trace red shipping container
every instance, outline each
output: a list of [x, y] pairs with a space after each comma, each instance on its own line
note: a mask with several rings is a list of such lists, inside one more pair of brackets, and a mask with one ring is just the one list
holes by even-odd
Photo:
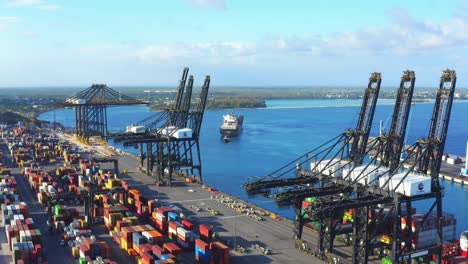
[[168, 212], [172, 212], [172, 209], [169, 207], [159, 207], [158, 209], [157, 207], [157, 212], [164, 215], [166, 217], [168, 216]]
[[200, 248], [204, 250], [208, 250], [209, 249], [209, 245], [200, 239], [196, 239], [195, 241], [195, 245]]
[[191, 230], [193, 229], [194, 225], [190, 222], [186, 220], [182, 220], [182, 225], [188, 229]]
[[203, 224], [200, 224], [199, 229], [200, 235], [202, 235], [206, 237], [211, 237], [212, 235], [212, 228], [209, 227]]
[[166, 243], [164, 244], [163, 245], [163, 249], [170, 253], [175, 255], [179, 255], [182, 254], [182, 249], [174, 243]]
[[182, 226], [177, 222], [175, 221], [170, 221], [169, 224], [169, 228], [174, 229], [176, 232], [177, 228], [178, 227]]
[[83, 252], [86, 257], [89, 253], [89, 248], [87, 248], [85, 244], [80, 244], [80, 245], [79, 247], [81, 252]]
[[158, 245], [153, 245], [152, 248], [153, 255], [154, 254], [158, 256], [160, 256], [165, 253], [165, 250]]
[[147, 264], [154, 263], [154, 259], [153, 255], [147, 252], [143, 252], [141, 253], [140, 254], [141, 258], [142, 256], [143, 262], [143, 263]]

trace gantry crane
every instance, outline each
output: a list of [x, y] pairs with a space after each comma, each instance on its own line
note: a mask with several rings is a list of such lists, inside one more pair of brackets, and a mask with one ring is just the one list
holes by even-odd
[[[413, 71], [404, 71], [398, 92], [393, 115], [391, 128], [389, 133], [375, 139], [371, 143], [368, 152], [361, 148], [361, 155], [367, 155], [370, 149], [374, 152], [374, 155], [378, 155], [380, 166], [389, 166], [389, 171], [393, 171], [399, 164], [400, 153], [403, 146], [407, 123], [410, 110], [415, 78]], [[276, 194], [275, 197], [279, 204], [296, 204], [296, 208], [300, 207], [300, 202], [305, 198], [311, 196], [320, 197], [339, 194], [340, 193], [347, 193], [355, 189], [345, 182], [337, 185], [340, 181], [335, 180], [335, 184], [319, 188], [312, 186], [318, 181], [317, 177], [307, 178], [299, 177], [288, 182], [297, 184], [306, 183], [310, 186], [303, 186], [288, 191]], [[275, 181], [263, 180], [260, 189], [258, 185], [250, 186], [250, 191], [258, 191], [273, 188], [279, 185], [284, 186], [289, 179], [280, 179]], [[330, 234], [321, 234], [319, 241], [319, 248], [326, 250], [326, 237], [331, 240]], [[301, 214], [296, 217], [296, 224], [302, 227], [297, 229], [296, 237], [300, 239], [303, 224]], [[323, 230], [333, 231], [333, 227], [327, 226], [325, 222]], [[334, 165], [330, 159], [325, 167]], [[356, 164], [362, 163], [362, 158], [358, 158]], [[332, 249], [332, 241], [328, 245], [328, 250]], [[359, 124], [363, 124], [364, 118], [360, 118]], [[300, 171], [304, 174], [304, 169]], [[342, 231], [351, 231], [345, 229]], [[378, 159], [373, 159], [374, 162]]]
[[[138, 145], [140, 150], [140, 165], [149, 175], [153, 175], [154, 170], [157, 181], [171, 184], [172, 179], [172, 175], [176, 170], [185, 171], [186, 175], [190, 176], [194, 175], [194, 170], [198, 171], [199, 181], [202, 182], [201, 167], [201, 161], [199, 140], [201, 129], [201, 125], [206, 105], [210, 83], [210, 76], [206, 76], [195, 109], [191, 109], [192, 103], [192, 93], [194, 81], [193, 76], [188, 76], [189, 68], [184, 68], [173, 107], [169, 108], [154, 116], [145, 119], [137, 123], [144, 126], [144, 132], [136, 133], [127, 133], [114, 135], [114, 140], [121, 141], [126, 145]], [[146, 143], [146, 152], [144, 152], [145, 146]]]
[[[370, 228], [377, 223], [377, 217], [382, 213], [382, 209], [377, 213], [373, 212], [371, 218], [367, 208], [382, 204], [394, 203], [395, 212], [393, 216], [394, 228], [392, 234], [392, 252], [391, 256], [393, 263], [410, 262], [412, 255], [416, 256], [422, 254], [434, 253], [437, 257], [437, 263], [440, 263], [442, 254], [442, 189], [440, 185], [438, 176], [447, 133], [456, 81], [455, 70], [445, 70], [442, 75], [438, 89], [428, 137], [420, 140], [406, 150], [409, 154], [391, 173], [383, 186], [376, 187], [369, 184], [359, 187], [365, 189], [361, 196], [357, 196], [342, 200], [325, 202], [310, 211], [310, 216], [321, 217], [332, 217], [343, 210], [356, 209], [354, 220], [355, 220], [353, 234], [354, 246], [353, 263], [366, 263], [371, 248], [374, 235], [369, 233]], [[425, 222], [434, 209], [437, 208], [437, 228], [438, 240], [435, 246], [424, 249], [413, 250], [410, 245], [414, 234], [420, 231], [420, 226], [413, 232], [410, 227], [407, 235], [403, 236], [401, 225], [402, 212], [401, 207], [402, 203], [406, 204], [406, 215], [408, 223], [412, 223], [411, 206], [413, 201], [436, 198], [430, 209], [422, 219], [421, 227]], [[431, 192], [426, 194], [412, 196], [408, 196], [395, 192], [396, 188], [401, 184], [409, 174], [416, 171], [431, 175]], [[410, 163], [409, 168], [397, 185], [390, 188], [388, 183], [398, 171], [402, 169]]]
[[[362, 163], [363, 153], [365, 152], [374, 114], [381, 83], [381, 74], [375, 72], [370, 75], [367, 89], [365, 91], [363, 102], [361, 108], [357, 125], [355, 129], [347, 129], [341, 134], [309, 152], [305, 154], [266, 176], [244, 185], [243, 186], [249, 194], [254, 194], [266, 192], [270, 189], [283, 187], [317, 183], [320, 180], [314, 176], [320, 175], [325, 169], [331, 165], [335, 165], [339, 162], [335, 158], [339, 157], [342, 160], [348, 160], [348, 163], [354, 162], [358, 163]], [[297, 178], [281, 178], [294, 170], [300, 171], [299, 164], [306, 164], [318, 156], [328, 157], [330, 155], [334, 156], [326, 161], [324, 157], [319, 161], [314, 163], [316, 168], [312, 170], [319, 170], [319, 173], [298, 173]], [[322, 169], [318, 169], [317, 165], [321, 163], [327, 163]], [[295, 168], [290, 166], [297, 163]]]
[[[244, 185], [248, 193], [263, 193], [268, 192], [271, 188], [275, 188], [289, 186], [293, 186], [293, 189], [279, 194], [275, 197], [279, 203], [286, 203], [294, 206], [296, 211], [295, 236], [297, 240], [301, 240], [303, 227], [305, 223], [304, 218], [304, 214], [301, 210], [301, 203], [303, 199], [310, 196], [325, 197], [344, 192], [350, 192], [351, 188], [344, 188], [341, 186], [336, 186], [337, 182], [327, 182], [323, 176], [324, 174], [333, 175], [344, 167], [361, 165], [366, 154], [369, 136], [381, 83], [381, 73], [372, 73], [369, 79], [368, 87], [365, 91], [358, 122], [355, 129], [347, 129], [340, 135], [286, 165], [273, 173], [274, 174], [287, 168], [305, 157], [306, 159], [301, 163], [307, 163], [315, 157], [322, 157], [319, 161], [312, 162], [310, 170], [301, 169], [299, 163], [295, 168], [298, 175], [296, 178], [282, 179], [274, 179], [270, 176], [248, 184]], [[322, 220], [319, 235], [319, 251], [323, 251], [324, 239], [326, 227]], [[282, 172], [279, 176], [280, 177], [295, 169], [290, 167], [290, 169]], [[331, 171], [325, 172], [330, 168], [336, 171]], [[317, 182], [320, 186], [314, 186]]]
[[62, 105], [67, 106], [75, 107], [75, 113], [76, 121], [75, 132], [77, 137], [87, 143], [88, 143], [90, 136], [98, 136], [107, 140], [108, 133], [107, 124], [107, 106], [116, 105], [126, 105], [149, 104], [146, 102], [140, 101], [116, 91], [104, 84], [93, 84], [92, 86], [67, 99]]

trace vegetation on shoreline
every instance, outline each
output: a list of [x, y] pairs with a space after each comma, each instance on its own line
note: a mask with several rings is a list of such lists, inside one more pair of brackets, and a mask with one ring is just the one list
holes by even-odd
[[5, 112], [0, 112], [0, 123], [3, 124], [15, 124], [21, 121], [21, 122], [30, 121], [31, 119], [15, 112], [9, 111], [3, 111]]
[[[265, 100], [284, 99], [282, 100], [295, 99], [361, 99], [363, 94], [363, 87], [286, 87], [282, 88], [278, 87], [271, 88], [253, 87], [211, 87], [207, 104], [207, 109], [246, 108], [259, 108], [266, 107]], [[50, 111], [56, 108], [61, 108], [60, 102], [64, 102], [66, 98], [86, 88], [87, 87], [71, 87], [65, 88], [61, 87], [43, 88], [0, 88], [0, 112], [4, 112], [8, 111], [20, 114], [26, 117], [33, 118], [44, 112]], [[117, 91], [135, 98], [151, 102], [150, 109], [155, 110], [165, 109], [173, 106], [177, 90], [176, 87], [140, 87], [136, 88], [124, 87], [110, 87]], [[414, 91], [413, 102], [423, 102], [435, 98], [436, 89], [432, 88], [422, 88]], [[396, 95], [396, 88], [382, 88], [379, 95], [380, 99], [394, 99]], [[462, 88], [457, 91], [458, 99], [468, 99], [468, 90]], [[193, 89], [192, 102], [195, 107], [198, 102], [199, 87]]]
[[241, 97], [243, 98], [213, 98], [208, 100], [207, 103], [207, 108], [210, 109], [217, 109], [238, 108], [262, 108], [266, 107], [266, 105], [265, 100], [261, 99], [251, 98], [247, 98]]
[[[227, 98], [221, 97], [223, 98], [209, 98], [207, 102], [207, 109], [221, 109], [244, 108], [262, 108], [266, 107], [265, 100], [261, 99], [251, 98], [246, 98], [244, 97], [240, 98], [236, 97], [232, 98]], [[161, 101], [155, 102], [150, 105], [150, 111], [154, 111], [164, 109], [170, 107], [166, 102]], [[196, 107], [196, 102], [192, 102], [192, 107]]]

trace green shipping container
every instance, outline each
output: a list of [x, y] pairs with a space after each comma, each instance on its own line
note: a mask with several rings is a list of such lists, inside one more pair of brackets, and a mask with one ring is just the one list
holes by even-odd
[[15, 261], [20, 259], [20, 255], [21, 255], [18, 245], [16, 245], [13, 247], [14, 257]]
[[61, 214], [61, 212], [62, 210], [60, 205], [55, 205], [55, 215], [57, 215]]
[[86, 258], [79, 258], [79, 264], [87, 264]]
[[391, 259], [387, 258], [383, 257], [385, 258], [382, 258], [382, 264], [392, 264], [392, 263]]

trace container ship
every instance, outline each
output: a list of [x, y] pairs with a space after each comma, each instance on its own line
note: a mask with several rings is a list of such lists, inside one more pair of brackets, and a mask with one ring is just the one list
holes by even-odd
[[223, 116], [223, 123], [220, 128], [220, 132], [222, 136], [226, 139], [226, 138], [238, 136], [242, 130], [243, 120], [243, 115], [235, 116], [232, 112], [228, 114]]

